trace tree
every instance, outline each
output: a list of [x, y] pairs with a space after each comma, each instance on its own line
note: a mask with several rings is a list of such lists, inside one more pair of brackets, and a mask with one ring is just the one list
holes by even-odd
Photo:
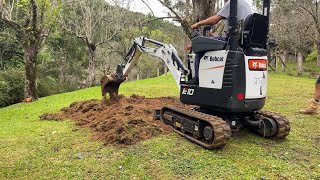
[[200, 21], [205, 19], [215, 14], [216, 10], [216, 1], [218, 0], [194, 0], [192, 1], [193, 5], [193, 21]]
[[112, 40], [118, 34], [121, 29], [123, 25], [121, 19], [125, 14], [121, 13], [126, 11], [121, 11], [121, 8], [111, 6], [102, 0], [80, 0], [78, 1], [70, 2], [65, 4], [62, 17], [61, 24], [63, 29], [73, 34], [80, 39], [81, 39], [87, 48], [89, 60], [88, 59], [89, 64], [88, 69], [87, 87], [96, 86], [96, 51], [97, 47]]
[[[290, 60], [297, 60], [297, 68], [298, 76], [301, 76], [303, 71], [303, 63], [306, 56], [310, 51], [313, 43], [311, 38], [315, 36], [315, 32], [313, 26], [313, 22], [311, 18], [308, 14], [303, 12], [299, 5], [300, 2], [291, 0], [283, 0], [281, 1], [275, 1], [271, 14], [271, 25], [270, 30], [271, 36], [276, 37], [278, 44], [278, 48], [282, 51], [281, 60], [285, 63], [289, 58], [289, 54], [293, 54], [296, 56]], [[282, 64], [282, 69], [283, 71], [287, 70], [285, 64]]]
[[37, 75], [36, 70], [37, 60], [37, 56], [45, 38], [47, 37], [50, 32], [50, 30], [53, 26], [58, 13], [59, 5], [60, 5], [58, 0], [28, 0], [30, 1], [22, 0], [15, 1], [7, 0], [0, 0], [0, 9], [1, 21], [2, 21], [15, 32], [15, 36], [23, 50], [24, 54], [25, 73], [24, 98], [30, 97], [34, 100], [38, 99], [36, 80]]
[[[158, 0], [159, 2], [170, 10], [172, 14], [171, 13], [169, 17], [174, 18], [180, 23], [184, 31], [189, 38], [191, 38], [191, 33], [192, 31], [190, 27], [191, 24], [207, 18], [213, 15], [217, 12], [218, 8], [221, 8], [224, 3], [224, 0], [194, 0], [190, 3], [190, 0], [189, 0], [185, 2], [180, 0], [175, 3], [174, 2], [176, 1], [164, 0]], [[189, 4], [193, 5], [189, 8]]]
[[314, 35], [310, 34], [307, 36], [311, 39], [312, 39], [317, 46], [317, 50], [318, 54], [317, 59], [317, 66], [320, 67], [320, 8], [320, 1], [318, 0], [295, 0], [291, 2], [296, 5], [298, 10], [301, 12], [301, 15], [309, 16], [310, 19], [312, 23], [314, 30]]
[[9, 28], [0, 20], [0, 70], [6, 70], [10, 68], [19, 68], [23, 67], [23, 53], [16, 40], [14, 36], [14, 32]]

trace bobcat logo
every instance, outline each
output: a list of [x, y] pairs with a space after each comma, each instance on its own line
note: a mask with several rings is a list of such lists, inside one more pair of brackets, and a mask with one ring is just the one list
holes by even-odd
[[204, 60], [208, 60], [218, 62], [223, 62], [224, 58], [223, 57], [211, 56], [204, 56]]
[[258, 62], [252, 62], [252, 66], [255, 68], [258, 68]]

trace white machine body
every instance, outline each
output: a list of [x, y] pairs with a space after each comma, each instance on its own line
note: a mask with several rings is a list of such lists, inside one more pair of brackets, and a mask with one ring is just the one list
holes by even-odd
[[[246, 86], [246, 90], [245, 99], [258, 99], [266, 97], [267, 89], [267, 79], [268, 74], [267, 67], [268, 65], [267, 60], [267, 56], [261, 56], [263, 57], [255, 56], [245, 56], [245, 68]], [[228, 51], [223, 50], [221, 51], [212, 51], [206, 52], [203, 56], [200, 61], [199, 70], [199, 87], [205, 88], [222, 89], [225, 67]], [[195, 77], [195, 54], [189, 54], [189, 61], [192, 74], [192, 77]]]
[[228, 53], [228, 51], [223, 50], [221, 51], [212, 51], [206, 52], [200, 61], [199, 72], [199, 87], [208, 88], [218, 89], [222, 89], [223, 79], [226, 61]]
[[[252, 56], [245, 56], [246, 74], [246, 94], [245, 99], [252, 99], [265, 98], [267, 93], [267, 79], [268, 73], [267, 69], [268, 65], [267, 60], [267, 56], [260, 57]], [[253, 70], [252, 68], [256, 68], [258, 70]]]

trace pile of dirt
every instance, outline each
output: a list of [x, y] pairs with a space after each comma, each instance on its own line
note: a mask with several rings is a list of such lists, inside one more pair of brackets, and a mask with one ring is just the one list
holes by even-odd
[[76, 121], [76, 124], [82, 127], [91, 128], [94, 133], [94, 138], [105, 141], [105, 144], [120, 145], [131, 145], [158, 135], [170, 133], [171, 131], [170, 127], [161, 123], [160, 121], [153, 120], [153, 114], [155, 109], [159, 109], [164, 106], [171, 105], [169, 106], [187, 107], [181, 104], [178, 99], [169, 97], [155, 98], [147, 98], [137, 95], [133, 95], [128, 98], [120, 96], [116, 99], [102, 101], [98, 100], [92, 100], [72, 103], [70, 107], [61, 109], [61, 113], [48, 113], [44, 114], [39, 118], [42, 120], [57, 120], [70, 119]]

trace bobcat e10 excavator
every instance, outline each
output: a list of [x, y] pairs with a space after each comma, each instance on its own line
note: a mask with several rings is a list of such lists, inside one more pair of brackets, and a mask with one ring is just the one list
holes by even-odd
[[[117, 95], [120, 84], [125, 81], [127, 76], [138, 61], [141, 54], [145, 53], [163, 60], [172, 74], [180, 90], [180, 99], [182, 103], [197, 106], [196, 108], [190, 109], [182, 109], [174, 107], [163, 107], [160, 112], [160, 118], [162, 122], [173, 127], [174, 131], [195, 143], [209, 149], [220, 148], [226, 145], [228, 140], [232, 134], [232, 130], [237, 130], [245, 126], [250, 127], [263, 137], [279, 139], [283, 139], [289, 134], [290, 128], [290, 124], [287, 118], [277, 113], [268, 111], [261, 110], [265, 104], [267, 89], [267, 69], [268, 65], [267, 54], [267, 39], [269, 27], [270, 0], [264, 0], [263, 5], [263, 14], [253, 14], [249, 16], [241, 26], [238, 26], [237, 16], [237, 0], [230, 0], [230, 7], [229, 30], [227, 42], [207, 37], [200, 36], [192, 38], [192, 49], [188, 57], [188, 63], [187, 68], [179, 57], [176, 50], [173, 46], [143, 37], [136, 38], [131, 49], [125, 59], [125, 64], [118, 65], [116, 73], [105, 77], [101, 80], [103, 97], [110, 92], [110, 96]], [[202, 53], [199, 68], [199, 85], [188, 84], [186, 80], [195, 77], [195, 54]], [[154, 44], [156, 48], [147, 47], [146, 44]]]

